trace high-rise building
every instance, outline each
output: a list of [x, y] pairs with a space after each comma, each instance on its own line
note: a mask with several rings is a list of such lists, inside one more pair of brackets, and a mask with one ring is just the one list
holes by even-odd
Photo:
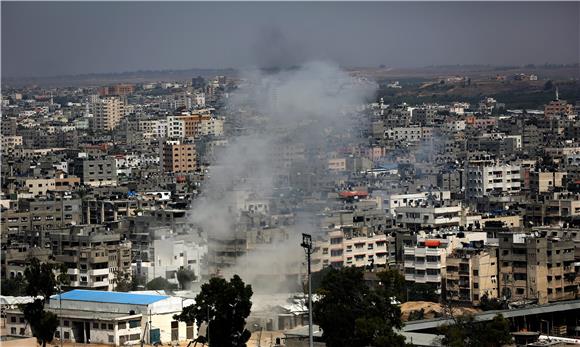
[[454, 250], [452, 254], [447, 256], [446, 263], [446, 294], [448, 300], [478, 305], [482, 296], [486, 295], [489, 299], [498, 297], [498, 269], [497, 258], [495, 249], [486, 249], [479, 247], [462, 247], [464, 248]]
[[94, 119], [93, 117], [94, 122], [93, 127], [94, 125], [95, 130], [106, 131], [110, 131], [114, 129], [119, 123], [124, 115], [123, 109], [124, 105], [122, 101], [118, 98], [114, 97], [108, 97], [110, 98], [105, 98], [93, 105]]
[[466, 198], [479, 198], [485, 196], [489, 196], [497, 194], [510, 194], [519, 193], [521, 189], [521, 177], [519, 165], [502, 164], [486, 164], [480, 163], [476, 164], [470, 163], [466, 169], [467, 185]]
[[178, 141], [167, 141], [163, 147], [163, 167], [165, 172], [182, 173], [187, 173], [194, 172], [196, 168], [196, 152], [194, 144], [183, 144]]
[[541, 305], [551, 301], [574, 299], [577, 286], [575, 282], [574, 255], [574, 241], [557, 238], [548, 238], [537, 235], [518, 233], [502, 233], [498, 234], [499, 242], [499, 295], [512, 301], [525, 300], [537, 300]]

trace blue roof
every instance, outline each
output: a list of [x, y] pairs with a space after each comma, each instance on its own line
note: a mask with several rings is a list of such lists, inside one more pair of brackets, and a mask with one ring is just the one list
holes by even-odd
[[[119, 292], [112, 292], [92, 290], [84, 290], [76, 289], [62, 294], [62, 300], [82, 301], [91, 302], [126, 304], [144, 305], [148, 305], [167, 298], [169, 296], [160, 295], [142, 294], [138, 294]], [[58, 294], [51, 297], [56, 300], [60, 299]]]

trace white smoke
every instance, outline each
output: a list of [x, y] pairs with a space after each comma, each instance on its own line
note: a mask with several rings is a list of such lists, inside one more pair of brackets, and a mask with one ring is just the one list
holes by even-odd
[[[246, 231], [240, 229], [240, 210], [245, 198], [271, 200], [280, 184], [280, 177], [287, 176], [292, 159], [281, 154], [287, 149], [296, 146], [314, 150], [315, 155], [303, 158], [308, 165], [310, 160], [325, 161], [324, 152], [321, 156], [318, 150], [336, 147], [336, 135], [346, 133], [356, 125], [356, 110], [373, 96], [375, 84], [353, 78], [334, 64], [321, 62], [312, 62], [295, 69], [266, 74], [258, 70], [246, 71], [240, 89], [229, 98], [229, 117], [237, 117], [241, 134], [235, 137], [217, 154], [216, 161], [209, 170], [209, 175], [203, 184], [201, 196], [194, 201], [191, 214], [192, 222], [197, 225], [211, 238], [227, 239]], [[229, 269], [223, 269], [223, 273], [239, 273], [245, 281], [255, 285], [262, 274], [297, 274], [305, 256], [299, 241], [301, 232], [313, 233], [316, 227], [298, 219], [295, 226], [286, 228], [286, 234], [266, 245], [261, 245], [237, 260], [237, 264]]]

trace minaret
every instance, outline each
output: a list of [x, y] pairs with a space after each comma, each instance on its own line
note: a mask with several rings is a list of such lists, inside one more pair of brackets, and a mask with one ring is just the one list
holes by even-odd
[[558, 101], [559, 99], [559, 94], [558, 87], [556, 87], [556, 96], [555, 100]]

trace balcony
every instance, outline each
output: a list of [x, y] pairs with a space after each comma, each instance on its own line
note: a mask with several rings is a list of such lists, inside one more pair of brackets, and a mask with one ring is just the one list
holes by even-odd
[[432, 269], [440, 269], [442, 266], [440, 262], [428, 262], [430, 261], [426, 262], [426, 267]]
[[107, 275], [109, 274], [109, 268], [107, 267], [108, 268], [98, 269], [92, 269], [88, 271], [88, 274], [92, 276]]
[[433, 283], [441, 283], [441, 279], [442, 280], [440, 275], [426, 275], [425, 278], [426, 282]]

